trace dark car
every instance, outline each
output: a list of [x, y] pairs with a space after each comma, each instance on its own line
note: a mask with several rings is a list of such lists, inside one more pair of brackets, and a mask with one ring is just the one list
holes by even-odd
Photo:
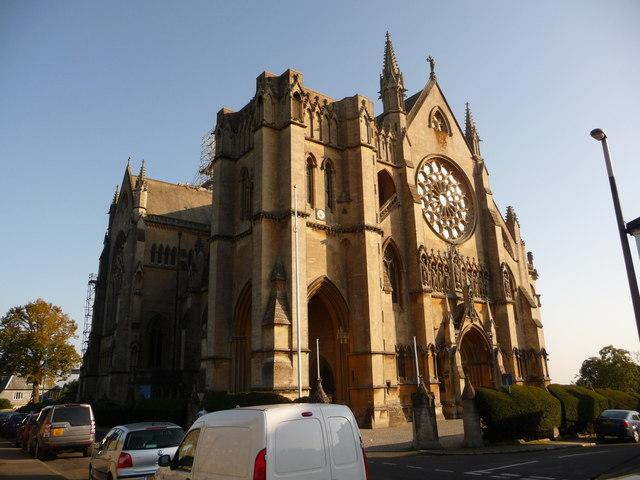
[[17, 447], [20, 447], [26, 450], [26, 446], [28, 439], [30, 430], [37, 420], [38, 414], [32, 412], [24, 419], [18, 429], [17, 428], [15, 443]]
[[2, 434], [7, 438], [11, 438], [15, 437], [18, 428], [22, 422], [27, 416], [27, 414], [19, 413], [14, 413], [9, 419], [2, 427]]
[[637, 411], [625, 410], [604, 410], [601, 414], [595, 421], [595, 431], [598, 441], [602, 441], [607, 437], [616, 437], [622, 440], [631, 440], [636, 443], [640, 442], [640, 415]]

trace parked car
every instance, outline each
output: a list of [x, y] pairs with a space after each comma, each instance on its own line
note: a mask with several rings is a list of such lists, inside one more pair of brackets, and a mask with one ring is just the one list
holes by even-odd
[[52, 406], [49, 406], [42, 408], [36, 419], [35, 423], [32, 427], [27, 438], [27, 443], [26, 447], [27, 451], [33, 455], [35, 455], [35, 451], [36, 437], [38, 431], [41, 427], [45, 419], [52, 408]]
[[16, 432], [22, 421], [26, 418], [27, 414], [21, 413], [15, 413], [11, 415], [7, 422], [4, 423], [2, 427], [2, 435], [6, 438], [15, 438]]
[[251, 478], [255, 480], [290, 480], [314, 478], [340, 480], [363, 480], [369, 477], [366, 458], [356, 421], [348, 407], [341, 405], [309, 404], [288, 404], [256, 407], [239, 408], [207, 414], [201, 417], [192, 425], [173, 457], [166, 455], [160, 457], [156, 480], [189, 480]]
[[30, 413], [22, 422], [17, 431], [16, 436], [15, 443], [17, 447], [20, 447], [26, 450], [26, 446], [29, 438], [29, 433], [31, 429], [35, 423], [38, 417], [39, 413]]
[[595, 431], [598, 441], [602, 441], [607, 437], [616, 437], [622, 440], [631, 440], [636, 443], [640, 442], [640, 415], [638, 412], [629, 410], [612, 410], [604, 410], [595, 421]]
[[119, 479], [124, 478], [130, 479], [146, 480], [154, 475], [158, 467], [158, 458], [163, 455], [174, 455], [178, 445], [184, 436], [184, 430], [176, 424], [165, 422], [146, 422], [117, 426], [110, 430], [99, 444], [94, 447], [89, 468], [89, 480]]
[[85, 456], [89, 456], [95, 440], [95, 424], [94, 417], [90, 404], [62, 404], [45, 407], [41, 412], [30, 436], [30, 445], [35, 457], [41, 458], [64, 451], [80, 451]]

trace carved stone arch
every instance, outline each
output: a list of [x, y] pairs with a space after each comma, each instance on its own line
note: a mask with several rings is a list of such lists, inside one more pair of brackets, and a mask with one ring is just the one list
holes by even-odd
[[428, 126], [434, 130], [447, 133], [450, 137], [452, 135], [452, 131], [451, 124], [447, 116], [444, 112], [438, 105], [432, 108], [429, 114]]
[[493, 351], [491, 343], [486, 333], [479, 325], [470, 323], [461, 331], [458, 342], [462, 363], [462, 367], [466, 378], [471, 381], [474, 387], [494, 387], [493, 358]]
[[349, 308], [344, 296], [340, 290], [328, 277], [323, 275], [318, 277], [308, 284], [307, 295], [308, 300], [317, 294], [321, 295], [326, 302], [328, 309], [334, 314], [334, 318], [339, 319], [338, 327], [345, 332], [349, 332]]
[[378, 193], [379, 207], [381, 207], [395, 195], [397, 194], [395, 183], [392, 176], [387, 170], [383, 168], [377, 172]]
[[324, 172], [324, 180], [325, 202], [325, 206], [329, 211], [333, 211], [335, 204], [336, 199], [335, 192], [335, 179], [336, 173], [335, 166], [333, 162], [329, 157], [325, 157], [322, 162], [320, 169]]

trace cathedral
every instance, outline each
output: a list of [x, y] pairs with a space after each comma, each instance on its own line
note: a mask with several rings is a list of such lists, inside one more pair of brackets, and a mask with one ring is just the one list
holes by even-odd
[[545, 386], [549, 377], [533, 255], [526, 251], [515, 210], [508, 206], [504, 216], [494, 201], [474, 119], [467, 104], [463, 131], [440, 88], [431, 56], [429, 77], [424, 88], [408, 98], [391, 40], [387, 33], [380, 84], [381, 114], [375, 115], [373, 100], [361, 95], [336, 100], [305, 85], [302, 73], [290, 69], [278, 76], [264, 71], [257, 79], [255, 95], [239, 111], [219, 110], [214, 131], [215, 144], [206, 169], [209, 178], [202, 188], [149, 179], [143, 164], [136, 176], [129, 165], [109, 210], [109, 225], [100, 259], [91, 335], [82, 370], [81, 393], [85, 398], [107, 398], [122, 403], [146, 396], [179, 397], [206, 390], [235, 392], [266, 391], [297, 398], [300, 378], [303, 397], [317, 390], [319, 380], [331, 401], [349, 405], [361, 424], [379, 428], [408, 420], [411, 410], [411, 395], [419, 381], [433, 394], [438, 414], [457, 419], [462, 413], [461, 394], [467, 381], [474, 386], [499, 386], [508, 378], [517, 384]]

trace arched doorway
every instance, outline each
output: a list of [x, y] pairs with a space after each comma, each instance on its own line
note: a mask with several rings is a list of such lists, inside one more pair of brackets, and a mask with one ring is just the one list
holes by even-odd
[[483, 334], [476, 328], [471, 328], [462, 336], [460, 352], [462, 360], [462, 364], [465, 375], [471, 382], [474, 387], [494, 387], [492, 363], [491, 348]]
[[232, 327], [231, 346], [231, 391], [236, 393], [249, 391], [251, 387], [251, 284], [247, 283], [241, 292], [236, 302]]
[[345, 301], [336, 286], [324, 276], [310, 284], [308, 291], [308, 343], [310, 351], [309, 364], [309, 383], [312, 393], [316, 390], [318, 377], [316, 339], [319, 340], [320, 360], [320, 373], [323, 389], [334, 403], [348, 403], [346, 366], [348, 347], [348, 337], [347, 333], [348, 309]]

